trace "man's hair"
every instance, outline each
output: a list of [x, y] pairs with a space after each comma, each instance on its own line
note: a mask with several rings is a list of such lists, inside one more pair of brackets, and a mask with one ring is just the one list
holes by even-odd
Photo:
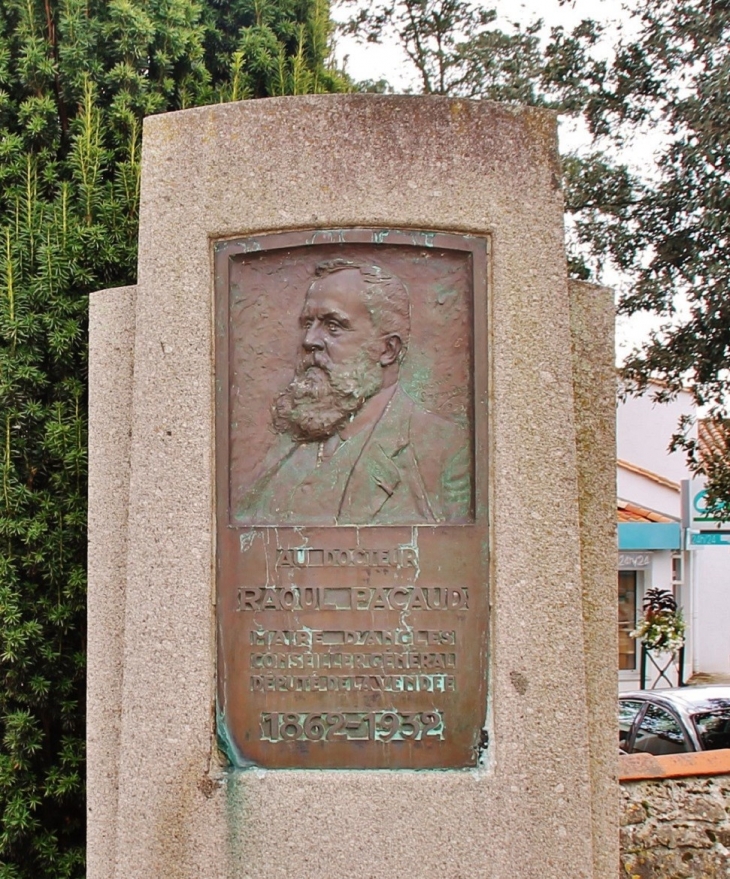
[[375, 263], [352, 259], [337, 258], [319, 263], [315, 270], [316, 277], [320, 278], [345, 270], [358, 270], [363, 282], [363, 291], [365, 303], [375, 327], [383, 335], [398, 334], [402, 344], [399, 361], [405, 356], [410, 336], [410, 307], [409, 294], [405, 285], [398, 277]]

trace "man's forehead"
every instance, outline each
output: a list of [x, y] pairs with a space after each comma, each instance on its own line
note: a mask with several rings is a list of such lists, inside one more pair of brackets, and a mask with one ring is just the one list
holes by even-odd
[[317, 278], [311, 285], [306, 295], [302, 314], [330, 312], [335, 312], [356, 317], [360, 315], [370, 317], [370, 313], [366, 305], [365, 290], [361, 276], [357, 270], [349, 269], [339, 271], [321, 278]]

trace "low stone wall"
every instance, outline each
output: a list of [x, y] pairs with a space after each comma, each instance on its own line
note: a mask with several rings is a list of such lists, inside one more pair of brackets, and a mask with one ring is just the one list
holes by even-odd
[[[620, 758], [620, 769], [622, 800], [621, 833], [621, 879], [727, 879], [730, 875], [730, 750], [703, 754], [690, 754], [669, 758], [651, 758], [635, 755]], [[707, 775], [710, 771], [724, 774]]]

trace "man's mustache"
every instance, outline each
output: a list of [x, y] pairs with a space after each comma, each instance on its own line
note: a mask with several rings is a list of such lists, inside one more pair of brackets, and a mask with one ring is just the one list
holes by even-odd
[[301, 359], [296, 372], [300, 375], [304, 375], [309, 369], [317, 369], [323, 372], [329, 376], [331, 373], [330, 363], [316, 353], [312, 353]]

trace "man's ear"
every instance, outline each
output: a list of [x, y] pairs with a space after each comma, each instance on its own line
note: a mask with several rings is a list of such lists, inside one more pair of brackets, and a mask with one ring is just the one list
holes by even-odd
[[384, 338], [383, 350], [379, 359], [379, 362], [382, 367], [387, 367], [397, 362], [402, 350], [402, 339], [396, 334], [390, 334]]

